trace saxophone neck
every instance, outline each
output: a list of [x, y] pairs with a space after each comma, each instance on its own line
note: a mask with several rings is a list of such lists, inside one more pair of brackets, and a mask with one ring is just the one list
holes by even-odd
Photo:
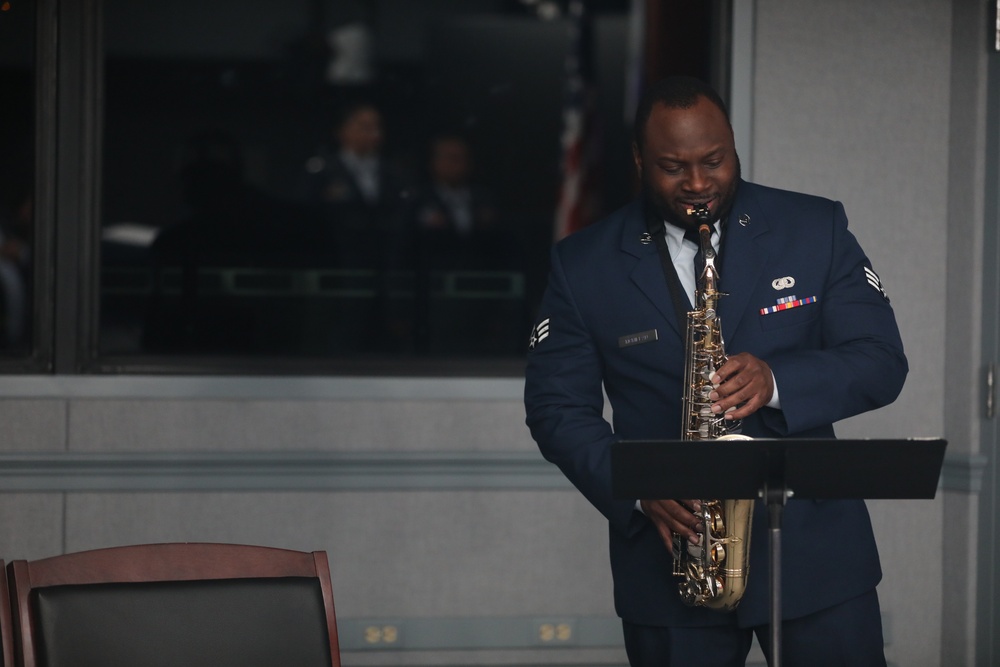
[[717, 282], [719, 278], [715, 264], [716, 252], [712, 243], [712, 234], [714, 230], [707, 222], [702, 222], [698, 229], [701, 253], [705, 261], [700, 276], [696, 276], [696, 302], [706, 297], [713, 298], [717, 292]]
[[700, 244], [702, 251], [707, 261], [710, 257], [714, 259], [715, 251], [711, 239], [713, 231], [712, 227], [706, 222], [702, 222], [698, 229]]

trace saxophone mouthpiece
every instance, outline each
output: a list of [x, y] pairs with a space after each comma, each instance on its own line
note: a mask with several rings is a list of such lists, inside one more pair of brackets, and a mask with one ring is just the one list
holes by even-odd
[[708, 221], [710, 214], [710, 210], [706, 204], [698, 204], [686, 209], [686, 214], [695, 216], [698, 220]]

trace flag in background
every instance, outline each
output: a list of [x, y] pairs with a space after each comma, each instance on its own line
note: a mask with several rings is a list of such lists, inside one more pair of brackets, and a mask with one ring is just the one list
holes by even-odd
[[601, 213], [602, 134], [596, 106], [597, 90], [593, 52], [593, 40], [591, 19], [584, 0], [571, 0], [569, 6], [571, 37], [570, 49], [566, 59], [566, 84], [561, 143], [561, 180], [554, 227], [554, 237], [556, 241], [594, 222]]
[[625, 80], [624, 122], [629, 128], [633, 124], [635, 114], [642, 91], [646, 84], [644, 73], [644, 65], [646, 42], [646, 6], [647, 0], [630, 0]]

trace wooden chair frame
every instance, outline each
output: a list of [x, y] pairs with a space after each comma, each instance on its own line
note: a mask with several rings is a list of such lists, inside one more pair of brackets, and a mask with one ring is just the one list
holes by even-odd
[[[340, 667], [340, 656], [329, 564], [325, 551], [304, 552], [255, 546], [209, 543], [167, 543], [116, 547], [74, 553], [33, 561], [15, 560], [7, 568], [14, 619], [13, 628], [23, 667], [37, 667], [38, 650], [32, 606], [32, 591], [40, 588], [68, 585], [169, 582], [262, 578], [305, 577], [319, 580], [326, 620], [332, 667]], [[6, 659], [8, 643], [4, 637], [4, 654]]]
[[10, 596], [6, 577], [2, 574], [5, 567], [4, 561], [0, 558], [0, 645], [0, 656], [2, 656], [2, 663], [0, 663], [3, 667], [14, 667], [14, 640], [12, 606], [12, 600]]

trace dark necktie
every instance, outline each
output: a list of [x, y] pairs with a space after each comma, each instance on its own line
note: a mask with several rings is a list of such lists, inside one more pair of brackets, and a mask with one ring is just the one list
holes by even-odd
[[[694, 281], [697, 290], [700, 286], [701, 279], [705, 266], [705, 259], [701, 244], [700, 236], [697, 229], [685, 229], [684, 238], [695, 243], [697, 250], [694, 260]], [[711, 228], [714, 235], [714, 225]]]

